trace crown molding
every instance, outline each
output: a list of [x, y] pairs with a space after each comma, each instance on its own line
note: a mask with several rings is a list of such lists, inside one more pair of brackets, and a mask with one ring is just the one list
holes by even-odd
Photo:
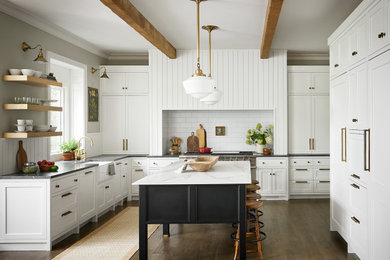
[[7, 1], [3, 1], [0, 5], [0, 12], [2, 12], [26, 23], [57, 37], [74, 45], [94, 54], [104, 58], [108, 58], [108, 55], [102, 50], [98, 48], [89, 42], [83, 39], [64, 29], [63, 28], [43, 19], [33, 16], [23, 9], [19, 7], [14, 4]]
[[287, 60], [289, 61], [294, 60], [298, 60], [317, 61], [321, 60], [322, 61], [328, 61], [329, 59], [329, 54], [327, 53], [309, 53], [301, 52], [303, 53], [293, 52], [288, 52], [287, 56]]
[[111, 53], [109, 54], [107, 59], [110, 60], [121, 60], [138, 61], [148, 61], [149, 57], [149, 56], [148, 52], [138, 52], [136, 53]]

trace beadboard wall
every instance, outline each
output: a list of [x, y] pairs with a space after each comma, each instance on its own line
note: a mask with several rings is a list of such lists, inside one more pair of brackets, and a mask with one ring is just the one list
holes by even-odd
[[[191, 110], [180, 111], [174, 110], [176, 111], [163, 111], [163, 132], [166, 150], [167, 152], [171, 145], [170, 138], [173, 137], [179, 137], [184, 141], [181, 145], [181, 149], [183, 153], [187, 151], [187, 139], [191, 132], [195, 132], [199, 127], [199, 123], [201, 123], [207, 132], [207, 146], [213, 148], [213, 150], [230, 150], [255, 151], [256, 147], [253, 145], [249, 145], [245, 144], [247, 131], [256, 127], [257, 123], [262, 123], [263, 127], [268, 127], [269, 124], [273, 124], [273, 110], [252, 110], [242, 111], [244, 110], [230, 111], [216, 110], [212, 111], [208, 110], [202, 111]], [[225, 136], [217, 136], [215, 132], [215, 126], [225, 126]]]
[[[150, 154], [155, 155], [161, 155], [166, 153], [165, 141], [163, 137], [163, 110], [274, 110], [275, 135], [274, 154], [287, 154], [287, 50], [272, 50], [269, 59], [260, 59], [260, 50], [212, 50], [212, 75], [216, 79], [218, 88], [223, 91], [223, 99], [214, 106], [206, 105], [185, 94], [182, 82], [195, 72], [196, 50], [177, 50], [177, 59], [170, 59], [157, 50], [149, 50], [149, 60], [150, 72], [149, 77], [151, 113], [150, 118]], [[208, 57], [208, 51], [201, 51], [201, 62], [204, 73], [208, 74], [209, 70], [207, 65]]]

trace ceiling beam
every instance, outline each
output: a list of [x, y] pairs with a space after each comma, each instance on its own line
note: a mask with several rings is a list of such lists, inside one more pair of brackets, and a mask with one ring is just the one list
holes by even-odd
[[263, 33], [262, 40], [261, 49], [260, 54], [261, 52], [261, 59], [268, 59], [271, 46], [274, 35], [283, 3], [283, 0], [268, 0], [268, 4]]
[[172, 59], [176, 59], [176, 49], [168, 41], [148, 20], [131, 4], [129, 0], [101, 0], [101, 2], [113, 11], [117, 15], [147, 40], [156, 47], [167, 56]]

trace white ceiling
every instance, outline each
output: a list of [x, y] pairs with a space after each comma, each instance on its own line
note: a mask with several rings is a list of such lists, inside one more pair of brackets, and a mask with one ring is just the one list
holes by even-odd
[[[154, 47], [98, 0], [33, 0], [8, 0], [11, 4], [43, 22], [61, 28], [77, 37], [90, 43], [95, 47], [105, 53], [110, 54], [145, 52], [149, 49]], [[272, 48], [285, 49], [296, 52], [327, 52], [327, 38], [362, 0], [285, 0], [273, 43]], [[251, 49], [260, 48], [262, 33], [268, 0], [210, 0], [201, 3], [201, 25], [208, 24], [218, 25], [220, 30], [213, 32], [213, 48], [230, 48]], [[192, 49], [196, 47], [196, 4], [189, 0], [131, 0], [135, 7], [178, 49]], [[201, 48], [207, 48], [207, 32], [202, 30]]]

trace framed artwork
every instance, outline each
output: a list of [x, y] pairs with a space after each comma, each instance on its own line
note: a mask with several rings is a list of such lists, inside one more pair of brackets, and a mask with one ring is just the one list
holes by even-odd
[[216, 136], [225, 136], [225, 126], [216, 126]]
[[99, 121], [99, 90], [95, 88], [88, 87], [88, 121], [91, 122], [95, 122]]

